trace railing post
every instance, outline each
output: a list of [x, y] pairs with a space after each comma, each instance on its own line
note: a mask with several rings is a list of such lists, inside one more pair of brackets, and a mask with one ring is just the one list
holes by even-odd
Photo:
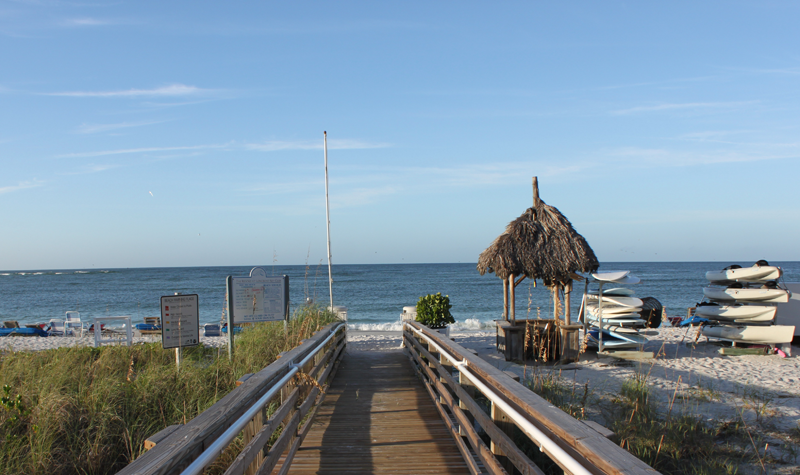
[[[443, 354], [439, 354], [439, 362], [442, 366], [443, 370], [449, 373], [448, 375], [452, 377], [452, 369], [453, 367], [448, 358], [446, 358]], [[439, 377], [439, 381], [444, 389], [449, 392], [449, 390], [446, 378], [440, 374]], [[446, 405], [446, 400], [443, 395], [440, 395], [439, 402]]]
[[[474, 400], [475, 398], [476, 388], [471, 383], [467, 377], [463, 375], [463, 373], [459, 372], [458, 377], [458, 381], [460, 385], [469, 396]], [[467, 405], [459, 399], [459, 408], [463, 411], [472, 427], [475, 425], [475, 419], [473, 414], [469, 410]], [[467, 430], [460, 425], [459, 426], [459, 433], [462, 437], [467, 435]]]
[[[246, 447], [263, 426], [266, 419], [266, 409], [262, 409], [247, 425], [243, 431], [243, 443]], [[254, 475], [257, 473], [258, 469], [265, 457], [264, 450], [261, 450], [251, 464], [250, 464], [245, 472], [245, 475]]]
[[[491, 404], [491, 417], [495, 425], [513, 440], [513, 431], [514, 423], [493, 401]], [[500, 463], [510, 475], [514, 473], [514, 466], [504, 452], [495, 443], [493, 439], [491, 442], [490, 449]]]

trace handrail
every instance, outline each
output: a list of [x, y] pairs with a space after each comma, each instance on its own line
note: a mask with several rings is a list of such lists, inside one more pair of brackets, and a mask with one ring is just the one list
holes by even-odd
[[[515, 467], [523, 473], [542, 473], [507, 435], [509, 430], [498, 427], [502, 420], [515, 425], [545, 454], [569, 474], [654, 474], [658, 472], [581, 422], [573, 418], [518, 383], [498, 369], [440, 334], [417, 322], [408, 322], [404, 322], [404, 343], [420, 371], [428, 380], [429, 391], [434, 398], [448, 408], [456, 421], [457, 429], [450, 429], [454, 436], [460, 435], [472, 446], [470, 451], [481, 459], [489, 473], [502, 473]], [[472, 394], [465, 390], [465, 384], [471, 386], [492, 402], [492, 414], [490, 418], [475, 401]], [[468, 415], [484, 429], [492, 441], [490, 452], [473, 428]], [[456, 367], [463, 380], [454, 380], [446, 366]], [[508, 458], [499, 466], [496, 455], [504, 455], [501, 459]]]
[[[250, 439], [230, 468], [241, 474], [251, 463], [276, 464], [282, 451], [293, 440], [290, 451], [281, 471], [285, 472], [291, 462], [291, 458], [307, 432], [316, 409], [324, 398], [328, 382], [335, 371], [346, 344], [346, 325], [341, 321], [326, 326], [296, 347], [282, 354], [277, 360], [253, 375], [211, 407], [166, 437], [119, 472], [120, 475], [135, 474], [153, 475], [187, 473], [201, 473], [204, 467], [213, 462], [231, 441], [245, 428], [245, 444]], [[284, 427], [282, 434], [272, 447], [268, 458], [262, 457], [262, 449], [272, 433], [280, 426]], [[270, 420], [266, 421], [266, 405], [277, 396], [282, 389], [280, 406], [272, 415]], [[291, 381], [301, 369], [308, 377], [296, 385]], [[299, 424], [306, 414], [310, 414], [300, 429]]]
[[425, 335], [423, 330], [414, 328], [415, 332], [431, 344], [442, 355], [452, 362], [455, 367], [462, 373], [489, 399], [494, 403], [499, 405], [503, 412], [510, 416], [514, 421], [533, 441], [538, 443], [540, 452], [544, 448], [550, 453], [551, 457], [562, 463], [573, 475], [591, 475], [591, 473], [540, 430], [534, 426], [518, 412], [499, 397], [497, 393], [484, 384], [467, 369], [468, 363], [466, 359], [458, 360], [445, 351], [429, 337]]
[[331, 340], [343, 323], [331, 329], [329, 335], [321, 342], [299, 363], [291, 363], [291, 370], [257, 401], [212, 444], [183, 471], [180, 475], [196, 475], [203, 472], [206, 466], [213, 462], [256, 415], [297, 373], [313, 357]]

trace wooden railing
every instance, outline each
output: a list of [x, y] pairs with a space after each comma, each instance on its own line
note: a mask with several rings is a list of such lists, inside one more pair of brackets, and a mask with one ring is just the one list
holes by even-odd
[[612, 442], [588, 425], [568, 415], [514, 380], [506, 374], [438, 332], [416, 322], [404, 322], [403, 341], [441, 415], [473, 473], [513, 474], [515, 469], [524, 475], [544, 473], [517, 444], [523, 436], [568, 474], [654, 474], [658, 472]]
[[[200, 473], [226, 449], [232, 440], [241, 435], [244, 446], [224, 474], [240, 474], [271, 473], [281, 461], [280, 474], [287, 473], [292, 459], [312, 424], [315, 412], [324, 397], [328, 386], [334, 375], [346, 343], [346, 324], [336, 323], [327, 326], [262, 370], [243, 380], [242, 384], [207, 410], [185, 425], [179, 426], [118, 474], [157, 474]], [[269, 441], [279, 428], [281, 433], [270, 446]], [[280, 461], [285, 451], [287, 456]]]

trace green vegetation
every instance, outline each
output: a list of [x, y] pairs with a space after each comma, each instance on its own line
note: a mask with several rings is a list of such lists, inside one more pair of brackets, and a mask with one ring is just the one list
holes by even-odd
[[[551, 371], [544, 374], [536, 372], [524, 384], [530, 389], [574, 417], [585, 419], [587, 406], [599, 409], [611, 430], [615, 433], [613, 441], [660, 472], [669, 475], [733, 474], [742, 472], [744, 466], [753, 467], [757, 472], [769, 469], [770, 464], [795, 463], [798, 455], [794, 449], [800, 437], [800, 427], [784, 438], [782, 452], [774, 451], [765, 439], [765, 431], [748, 426], [741, 411], [752, 410], [758, 422], [771, 415], [769, 406], [770, 394], [758, 394], [752, 390], [741, 395], [745, 404], [726, 420], [711, 420], [696, 407], [675, 405], [676, 399], [687, 399], [673, 395], [668, 408], [660, 411], [653, 400], [648, 373], [636, 373], [622, 384], [618, 394], [596, 396], [590, 392], [588, 385], [580, 386], [562, 379], [559, 373]], [[535, 447], [527, 447], [523, 440], [516, 441], [546, 473], [560, 473], [557, 467], [542, 458]], [[711, 388], [704, 388], [702, 399], [718, 399], [719, 395]], [[774, 441], [777, 434], [769, 434]]]
[[417, 316], [415, 320], [431, 328], [443, 328], [450, 324], [456, 323], [450, 312], [451, 305], [448, 295], [442, 296], [440, 292], [436, 294], [429, 294], [420, 298], [416, 306]]
[[96, 474], [115, 473], [143, 452], [143, 443], [146, 438], [167, 426], [188, 421], [212, 405], [235, 387], [235, 381], [246, 373], [256, 372], [274, 361], [277, 355], [294, 347], [325, 325], [337, 319], [331, 312], [317, 307], [303, 306], [295, 313], [286, 333], [282, 322], [258, 324], [237, 336], [235, 359], [229, 362], [226, 349], [197, 347], [184, 349], [180, 372], [176, 370], [173, 350], [163, 350], [158, 343], [121, 347], [86, 348], [77, 347], [38, 352], [5, 353], [0, 355], [0, 385], [4, 389], [0, 405], [0, 474], [60, 474], [77, 473]]

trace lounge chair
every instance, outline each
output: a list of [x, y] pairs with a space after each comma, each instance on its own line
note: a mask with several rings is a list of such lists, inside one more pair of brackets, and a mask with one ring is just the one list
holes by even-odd
[[64, 336], [64, 324], [63, 320], [55, 319], [51, 319], [48, 323], [47, 332], [49, 336]]
[[68, 311], [65, 313], [64, 330], [64, 334], [75, 336], [78, 332], [82, 338], [84, 332], [84, 328], [80, 318], [80, 313], [76, 311]]

